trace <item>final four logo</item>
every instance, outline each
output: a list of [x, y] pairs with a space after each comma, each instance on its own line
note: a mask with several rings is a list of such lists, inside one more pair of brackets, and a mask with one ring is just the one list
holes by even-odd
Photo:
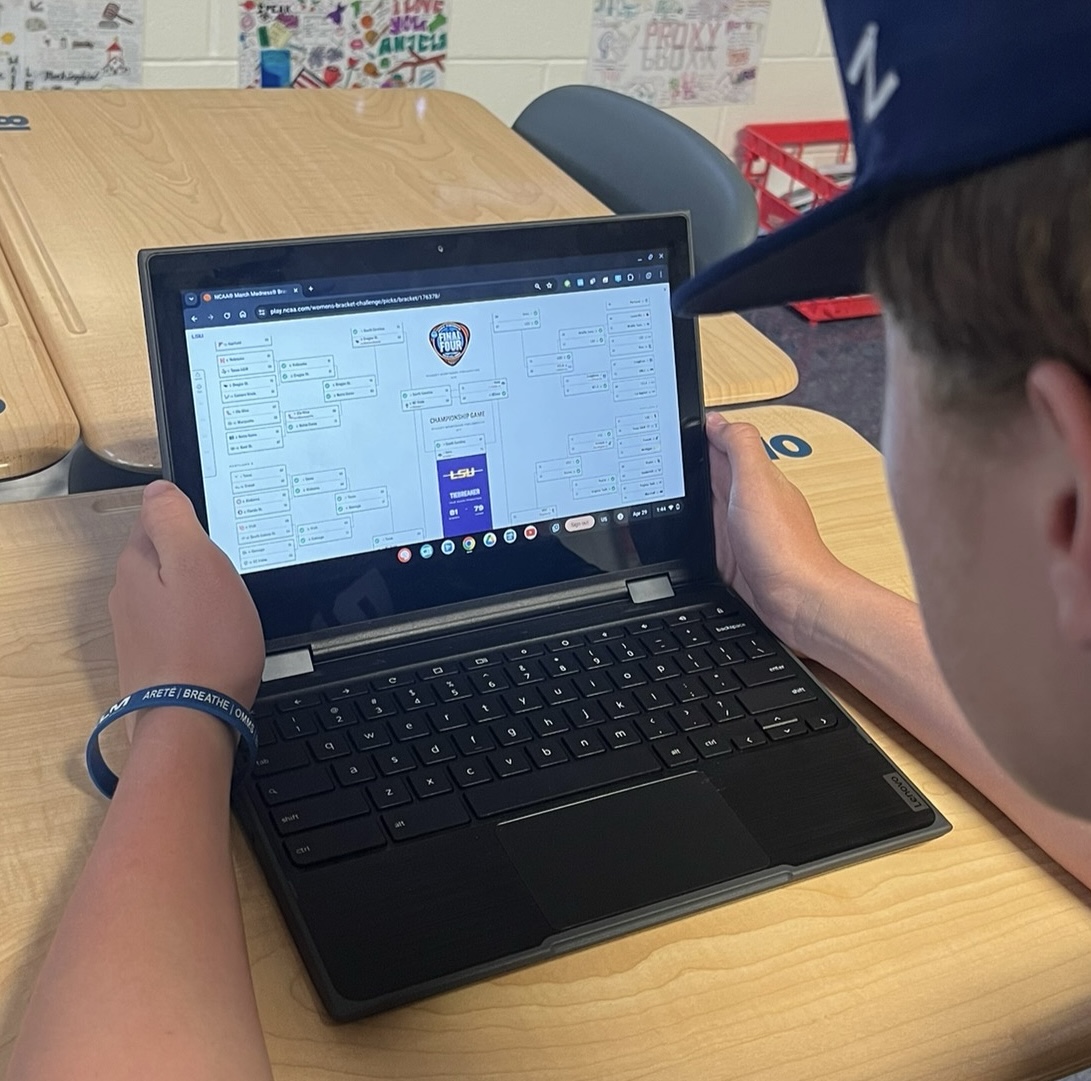
[[433, 327], [429, 333], [430, 344], [440, 359], [449, 366], [454, 366], [462, 359], [468, 347], [470, 339], [470, 330], [465, 324], [454, 322], [444, 322]]

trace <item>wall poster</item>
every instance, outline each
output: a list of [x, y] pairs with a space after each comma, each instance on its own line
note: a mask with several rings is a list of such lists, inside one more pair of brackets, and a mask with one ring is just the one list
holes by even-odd
[[0, 89], [94, 89], [141, 86], [143, 41], [143, 0], [122, 0], [105, 3], [100, 0], [10, 0], [0, 4]]
[[658, 107], [736, 103], [752, 101], [771, 0], [593, 0], [592, 36], [588, 69], [588, 82], [630, 95]]
[[289, 87], [309, 89], [376, 87], [401, 87], [430, 88], [442, 86], [446, 60], [451, 0], [288, 0], [279, 3], [260, 0], [239, 0], [240, 87]]

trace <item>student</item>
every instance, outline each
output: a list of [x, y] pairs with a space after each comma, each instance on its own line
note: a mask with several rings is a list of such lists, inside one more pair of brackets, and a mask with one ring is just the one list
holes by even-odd
[[[1085, 51], [1091, 46], [1091, 6], [1080, 0], [1056, 0], [1031, 11], [1017, 3], [877, 0], [829, 0], [828, 11], [853, 125], [858, 177], [851, 192], [686, 283], [677, 299], [688, 314], [860, 291], [869, 281], [885, 308], [887, 375], [883, 446], [888, 480], [920, 597], [920, 611], [846, 571], [823, 550], [803, 503], [759, 460], [754, 432], [710, 421], [721, 570], [791, 646], [838, 671], [954, 766], [1085, 883], [1091, 885], [1091, 722], [1091, 351], [1091, 99], [1082, 88]], [[1015, 71], [1050, 71], [1029, 93]], [[783, 561], [789, 543], [802, 550]]]
[[[753, 427], [709, 419], [719, 565], [724, 576], [792, 647], [841, 673], [944, 758], [1086, 885], [1091, 881], [1091, 473], [1091, 100], [1083, 85], [1083, 59], [1091, 45], [1091, 6], [1084, 0], [1057, 0], [1032, 12], [1025, 4], [885, 0], [829, 0], [829, 14], [857, 138], [859, 178], [853, 192], [697, 277], [680, 299], [691, 313], [860, 290], [866, 264], [886, 310], [889, 360], [884, 441], [890, 484], [919, 590], [921, 609], [852, 573], [824, 547], [804, 499], [769, 460]], [[228, 785], [234, 737], [216, 721], [191, 711], [158, 709], [142, 715], [117, 793], [42, 970], [11, 1060], [11, 1078], [268, 1078], [270, 1073], [251, 985], [228, 842]], [[211, 686], [249, 704], [259, 681], [262, 641], [253, 607], [234, 569], [203, 533], [186, 498], [165, 481], [149, 485], [111, 597], [121, 688], [126, 691], [171, 679]], [[1019, 72], [1049, 74], [1027, 84]]]

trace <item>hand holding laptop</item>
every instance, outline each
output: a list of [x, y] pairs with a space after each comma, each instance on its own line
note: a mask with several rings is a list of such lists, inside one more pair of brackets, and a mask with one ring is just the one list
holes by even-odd
[[[262, 662], [260, 626], [242, 579], [197, 522], [189, 500], [170, 482], [157, 481], [150, 485], [128, 544], [119, 559], [117, 581], [110, 598], [122, 692], [170, 678], [217, 686], [246, 704], [252, 701]], [[726, 583], [736, 589], [790, 647], [805, 651], [800, 623], [820, 602], [819, 589], [847, 570], [822, 542], [805, 497], [768, 459], [756, 430], [748, 424], [729, 424], [719, 413], [710, 413], [708, 421], [718, 568]], [[217, 645], [208, 648], [214, 631]]]
[[820, 537], [812, 511], [803, 495], [770, 460], [757, 430], [750, 424], [730, 423], [719, 413], [710, 413], [707, 420], [717, 563], [721, 577], [749, 603], [778, 637], [802, 655], [814, 656], [808, 645], [826, 597], [842, 588], [847, 577], [858, 577], [835, 557]]
[[248, 706], [254, 701], [264, 659], [261, 629], [254, 605], [238, 573], [200, 525], [186, 496], [170, 482], [154, 481], [145, 491], [143, 504], [125, 549], [119, 558], [116, 583], [109, 600], [118, 661], [121, 694], [163, 683], [187, 683], [212, 688]]

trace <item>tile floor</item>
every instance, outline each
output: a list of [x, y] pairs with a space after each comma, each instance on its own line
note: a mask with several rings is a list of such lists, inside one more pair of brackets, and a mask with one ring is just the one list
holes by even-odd
[[879, 445], [884, 373], [884, 350], [882, 320], [876, 317], [812, 325], [785, 306], [745, 312], [748, 320], [784, 350], [794, 360], [799, 372], [799, 387], [779, 402], [809, 407], [833, 415], [846, 422], [875, 446]]
[[51, 467], [34, 474], [0, 482], [0, 503], [13, 502], [53, 497], [67, 494], [67, 483], [69, 455]]

